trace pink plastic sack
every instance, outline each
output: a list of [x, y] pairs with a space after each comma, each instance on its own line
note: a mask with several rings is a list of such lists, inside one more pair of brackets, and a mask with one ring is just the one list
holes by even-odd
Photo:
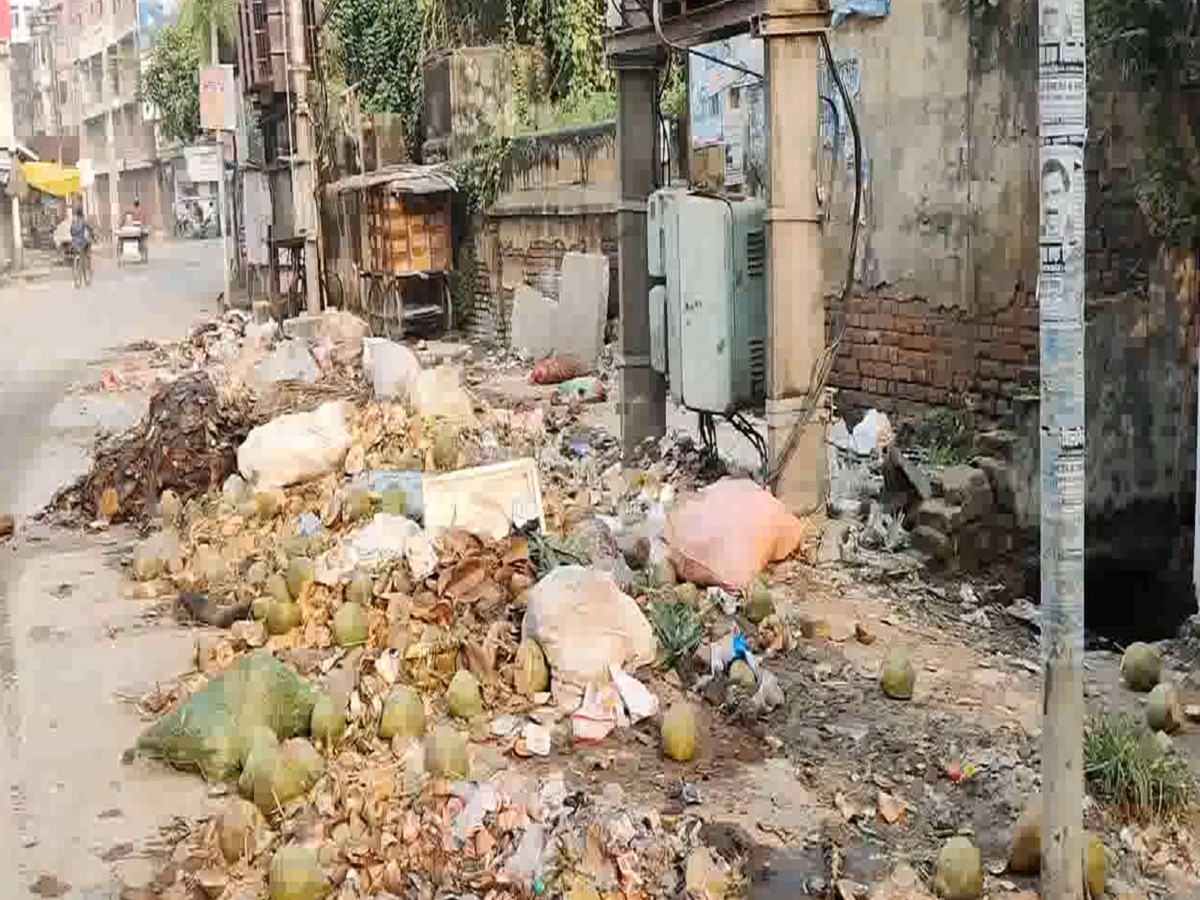
[[684, 499], [667, 515], [664, 534], [670, 559], [680, 580], [704, 586], [714, 585], [733, 590], [744, 588], [771, 562], [784, 559], [796, 552], [803, 538], [803, 525], [800, 519], [788, 512], [783, 503], [751, 480], [726, 478]]

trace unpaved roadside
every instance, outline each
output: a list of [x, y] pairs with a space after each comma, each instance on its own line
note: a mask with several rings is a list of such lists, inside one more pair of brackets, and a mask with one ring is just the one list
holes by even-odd
[[72, 383], [94, 380], [122, 346], [136, 340], [179, 338], [194, 318], [212, 311], [220, 280], [211, 276], [213, 245], [166, 246], [152, 265], [130, 276], [104, 270], [87, 291], [50, 281], [0, 289], [0, 433], [5, 434], [5, 456], [0, 471], [0, 512], [14, 512], [20, 524], [16, 538], [0, 547], [0, 763], [6, 802], [0, 812], [0, 897], [25, 897], [38, 882], [44, 896], [117, 897], [116, 879], [137, 882], [140, 848], [174, 817], [202, 813], [205, 790], [193, 780], [163, 770], [121, 766], [121, 754], [142, 726], [140, 716], [118, 696], [174, 676], [187, 665], [192, 635], [176, 627], [142, 623], [143, 609], [121, 597], [117, 558], [129, 534], [78, 535], [23, 524], [57, 489], [87, 467], [87, 451], [99, 429], [121, 429], [140, 416], [147, 398], [142, 393], [71, 395]]

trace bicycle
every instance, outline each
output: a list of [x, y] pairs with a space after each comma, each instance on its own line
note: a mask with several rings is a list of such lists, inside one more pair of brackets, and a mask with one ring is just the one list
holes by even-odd
[[90, 257], [90, 249], [86, 248], [82, 250], [73, 250], [72, 271], [74, 285], [76, 290], [86, 284], [90, 287], [92, 280], [92, 269]]

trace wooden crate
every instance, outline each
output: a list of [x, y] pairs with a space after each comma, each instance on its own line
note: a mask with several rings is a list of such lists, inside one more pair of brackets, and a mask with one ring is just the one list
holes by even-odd
[[452, 266], [449, 199], [447, 195], [428, 195], [394, 194], [385, 186], [369, 191], [368, 211], [371, 265], [374, 271], [401, 274], [413, 272], [449, 271]]

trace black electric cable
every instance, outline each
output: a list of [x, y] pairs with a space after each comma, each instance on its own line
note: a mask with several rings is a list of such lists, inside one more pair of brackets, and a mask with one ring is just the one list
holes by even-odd
[[837, 66], [825, 33], [820, 33], [819, 39], [829, 72], [845, 106], [853, 140], [855, 160], [855, 192], [850, 245], [845, 280], [841, 296], [842, 319], [835, 336], [815, 365], [809, 391], [805, 396], [797, 419], [793, 425], [776, 466], [770, 473], [767, 480], [768, 486], [774, 490], [798, 446], [803, 429], [809, 422], [825, 389], [835, 358], [846, 328], [846, 305], [853, 288], [863, 187], [861, 134], [852, 103]]

